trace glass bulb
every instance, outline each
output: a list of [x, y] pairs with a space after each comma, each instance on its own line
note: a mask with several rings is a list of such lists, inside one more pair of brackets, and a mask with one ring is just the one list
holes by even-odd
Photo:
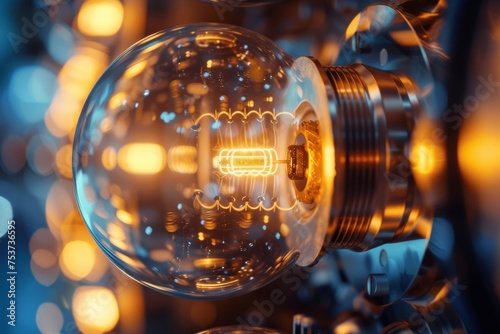
[[142, 284], [169, 294], [195, 297], [214, 298], [251, 291], [263, 285], [294, 264], [309, 265], [316, 259], [325, 240], [330, 213], [334, 172], [333, 159], [325, 160], [323, 156], [333, 156], [332, 128], [324, 84], [316, 64], [309, 58], [292, 59], [270, 40], [243, 28], [218, 24], [197, 24], [160, 32], [138, 42], [121, 55], [99, 79], [88, 98], [78, 124], [74, 145], [74, 179], [77, 199], [81, 213], [94, 238], [114, 264]]

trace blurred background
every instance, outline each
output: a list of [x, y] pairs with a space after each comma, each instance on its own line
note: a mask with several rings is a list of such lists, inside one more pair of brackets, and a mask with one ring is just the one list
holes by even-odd
[[[0, 2], [0, 196], [0, 246], [2, 259], [7, 255], [7, 221], [15, 220], [16, 261], [16, 328], [8, 326], [5, 315], [1, 315], [0, 333], [191, 333], [223, 325], [256, 325], [291, 332], [293, 314], [303, 313], [315, 317], [325, 332], [346, 333], [376, 333], [384, 326], [402, 318], [390, 309], [385, 316], [374, 316], [363, 303], [359, 292], [347, 282], [334, 254], [328, 254], [312, 269], [295, 268], [292, 273], [249, 295], [221, 301], [198, 301], [170, 297], [142, 287], [112, 266], [93, 241], [80, 216], [74, 199], [71, 165], [72, 144], [77, 120], [86, 97], [99, 76], [116, 57], [136, 41], [156, 31], [191, 22], [220, 22], [244, 26], [272, 38], [292, 56], [312, 55], [325, 64], [335, 62], [346, 27], [358, 12], [374, 1], [334, 0], [283, 0], [260, 4], [251, 1], [147, 0], [20, 0]], [[454, 241], [450, 247], [449, 280], [455, 284], [454, 297], [437, 306], [446, 310], [412, 309], [405, 315], [424, 314], [423, 321], [444, 317], [451, 323], [458, 321], [467, 332], [480, 332], [498, 323], [500, 284], [500, 114], [498, 108], [500, 96], [500, 12], [496, 1], [416, 1], [389, 1], [393, 5], [401, 5], [412, 19], [420, 20], [431, 49], [439, 49], [442, 54], [433, 66], [443, 97], [438, 119], [446, 137], [444, 145], [447, 163], [444, 179], [429, 186], [436, 188], [436, 207]], [[2, 278], [1, 309], [7, 314], [9, 285]], [[271, 305], [265, 303], [276, 288], [283, 292], [285, 302]], [[2, 277], [7, 276], [7, 263], [3, 259], [0, 267]], [[479, 84], [488, 94], [477, 95]]]

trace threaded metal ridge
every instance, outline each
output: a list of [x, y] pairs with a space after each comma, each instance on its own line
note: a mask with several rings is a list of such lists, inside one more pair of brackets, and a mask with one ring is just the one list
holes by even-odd
[[363, 242], [368, 231], [374, 211], [374, 200], [377, 178], [377, 170], [379, 163], [379, 153], [377, 149], [377, 130], [373, 106], [369, 98], [367, 90], [359, 73], [349, 67], [325, 67], [324, 69], [332, 85], [336, 95], [337, 113], [342, 131], [342, 140], [344, 147], [340, 149], [344, 154], [344, 189], [335, 189], [343, 193], [343, 204], [337, 213], [333, 232], [330, 247], [335, 248], [355, 248]]

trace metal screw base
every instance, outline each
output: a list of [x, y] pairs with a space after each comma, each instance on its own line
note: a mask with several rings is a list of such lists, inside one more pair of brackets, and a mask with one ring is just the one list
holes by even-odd
[[418, 100], [413, 91], [412, 83], [406, 77], [357, 64], [343, 67], [323, 67], [335, 96], [332, 115], [336, 168], [337, 175], [334, 186], [334, 197], [336, 212], [331, 223], [329, 232], [331, 237], [329, 247], [360, 250], [364, 250], [407, 235], [413, 231], [418, 217], [419, 205], [416, 200], [416, 190], [411, 171], [402, 174], [402, 165], [408, 166], [409, 143], [415, 115], [418, 111]]

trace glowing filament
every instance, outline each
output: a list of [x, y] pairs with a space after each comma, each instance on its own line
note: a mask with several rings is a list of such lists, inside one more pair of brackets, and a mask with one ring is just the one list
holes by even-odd
[[271, 148], [235, 148], [233, 149], [222, 149], [216, 157], [214, 157], [213, 162], [214, 167], [219, 169], [220, 172], [225, 175], [242, 176], [267, 176], [276, 174], [278, 159], [277, 152]]

